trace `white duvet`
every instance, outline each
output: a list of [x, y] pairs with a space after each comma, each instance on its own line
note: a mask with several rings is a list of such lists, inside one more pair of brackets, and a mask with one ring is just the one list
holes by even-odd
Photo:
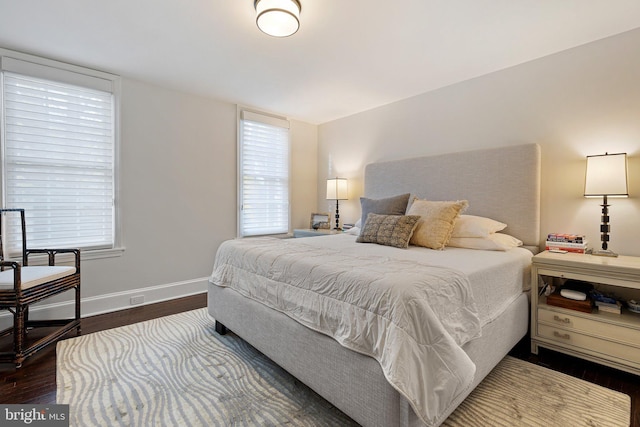
[[232, 288], [243, 295], [284, 313], [308, 327], [333, 337], [344, 346], [375, 358], [380, 364], [387, 379], [411, 404], [414, 410], [427, 425], [436, 425], [443, 421], [441, 417], [453, 400], [472, 383], [476, 367], [460, 346], [480, 335], [480, 321], [467, 276], [459, 271], [422, 262], [369, 253], [363, 257], [362, 250], [367, 244], [343, 244], [339, 250], [321, 245], [312, 245], [310, 239], [286, 239], [259, 238], [226, 241], [218, 251], [211, 280], [213, 284]]

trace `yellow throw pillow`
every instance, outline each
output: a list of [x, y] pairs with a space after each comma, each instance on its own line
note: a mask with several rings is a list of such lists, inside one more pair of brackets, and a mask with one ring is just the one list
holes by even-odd
[[452, 234], [455, 223], [459, 215], [469, 206], [467, 200], [459, 201], [434, 201], [414, 199], [413, 203], [409, 209], [406, 215], [419, 215], [421, 218], [410, 240], [410, 244], [440, 250], [444, 248], [448, 242]]

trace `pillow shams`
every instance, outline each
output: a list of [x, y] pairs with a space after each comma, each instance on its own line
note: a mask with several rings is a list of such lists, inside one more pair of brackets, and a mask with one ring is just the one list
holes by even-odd
[[459, 201], [432, 201], [415, 199], [407, 213], [409, 215], [420, 215], [421, 217], [416, 229], [411, 238], [410, 243], [414, 245], [426, 247], [439, 250], [444, 248], [451, 236], [455, 222], [461, 212], [467, 208], [468, 204], [467, 200]]
[[368, 214], [371, 213], [383, 215], [404, 215], [406, 211], [410, 195], [409, 193], [382, 199], [371, 199], [362, 197], [360, 198], [362, 214], [360, 227], [364, 227]]
[[460, 215], [456, 222], [452, 233], [452, 237], [488, 237], [489, 235], [505, 229], [508, 225], [489, 218], [471, 215]]
[[411, 216], [399, 215], [381, 215], [369, 213], [360, 234], [357, 238], [355, 242], [364, 243], [373, 243], [400, 248], [407, 248], [411, 237], [421, 217], [416, 215]]
[[501, 233], [495, 233], [483, 238], [450, 237], [451, 238], [446, 246], [472, 249], [487, 250], [506, 251], [512, 248], [522, 246], [523, 242], [512, 236]]

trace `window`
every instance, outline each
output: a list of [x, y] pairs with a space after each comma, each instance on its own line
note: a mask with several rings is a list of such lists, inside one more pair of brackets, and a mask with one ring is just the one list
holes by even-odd
[[[78, 247], [85, 250], [114, 248], [116, 243], [115, 178], [116, 116], [116, 91], [117, 77], [106, 74], [6, 51], [0, 51], [1, 68], [2, 126], [0, 137], [2, 153], [2, 187], [3, 205], [8, 208], [25, 208], [28, 242], [30, 248], [57, 248]], [[8, 236], [2, 236], [6, 251], [11, 255], [21, 251], [17, 221], [7, 223]]]
[[240, 196], [239, 225], [239, 236], [247, 236], [288, 233], [289, 228], [289, 124], [286, 120], [241, 110], [239, 141], [239, 192]]

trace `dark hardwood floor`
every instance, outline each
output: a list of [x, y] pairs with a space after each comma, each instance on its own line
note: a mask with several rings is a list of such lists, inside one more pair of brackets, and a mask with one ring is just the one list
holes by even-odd
[[[528, 338], [524, 338], [509, 354], [515, 357], [630, 395], [632, 404], [631, 413], [632, 427], [640, 427], [640, 377], [549, 350], [541, 349], [538, 356], [531, 354]], [[12, 365], [0, 364], [0, 403], [8, 404], [15, 403], [47, 404], [56, 402], [56, 361], [55, 344], [26, 360], [21, 369], [16, 370]], [[207, 306], [206, 305], [206, 293], [193, 296], [86, 318], [82, 322], [82, 333], [86, 334]], [[0, 345], [6, 346], [8, 341], [0, 341]], [[71, 332], [70, 337], [76, 336]]]
[[[15, 403], [48, 404], [56, 402], [56, 356], [55, 343], [25, 361], [19, 370], [8, 364], [0, 364], [0, 403], [9, 404]], [[102, 330], [109, 329], [203, 307], [207, 305], [206, 294], [202, 294], [173, 300], [85, 318], [82, 319], [82, 335]], [[0, 343], [2, 349], [10, 349], [11, 342], [3, 337]], [[75, 333], [71, 332], [66, 337], [74, 337]], [[32, 338], [37, 340], [37, 335]]]

